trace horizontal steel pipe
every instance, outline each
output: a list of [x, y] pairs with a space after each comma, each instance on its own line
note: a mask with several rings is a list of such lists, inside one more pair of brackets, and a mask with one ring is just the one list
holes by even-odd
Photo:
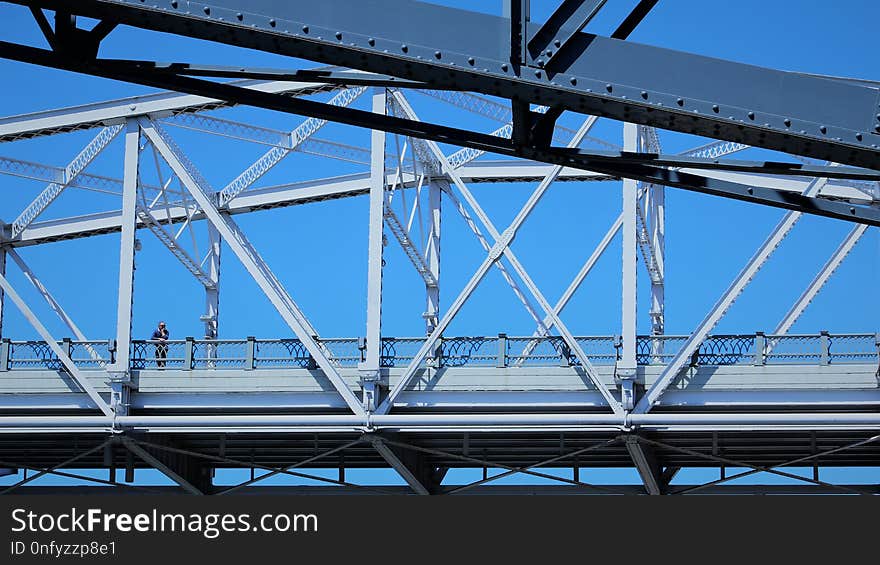
[[[284, 428], [294, 432], [299, 427], [320, 428], [334, 428], [366, 431], [385, 428], [436, 428], [486, 427], [501, 430], [505, 428], [600, 427], [627, 429], [633, 427], [649, 427], [706, 428], [779, 426], [822, 427], [847, 426], [871, 428], [880, 427], [880, 413], [737, 413], [673, 414], [653, 413], [629, 415], [625, 419], [611, 414], [550, 414], [393, 414], [372, 416], [367, 420], [354, 415], [212, 415], [122, 416], [115, 419], [116, 428], [144, 428], [155, 429], [178, 428], [234, 428], [238, 429], [259, 428]], [[18, 417], [0, 417], [0, 429], [7, 431], [14, 429], [64, 428], [68, 429], [91, 428], [114, 428], [114, 420], [99, 416], [22, 416]]]

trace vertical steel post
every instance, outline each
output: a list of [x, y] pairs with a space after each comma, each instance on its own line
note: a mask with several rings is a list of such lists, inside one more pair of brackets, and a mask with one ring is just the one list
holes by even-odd
[[427, 307], [425, 313], [426, 335], [431, 335], [439, 320], [440, 306], [439, 302], [440, 296], [439, 282], [440, 270], [441, 218], [442, 189], [436, 182], [430, 182], [428, 188], [429, 208], [429, 221], [430, 229], [426, 252], [427, 254], [426, 260], [432, 276], [436, 284], [432, 286], [426, 284]]
[[[631, 378], [636, 374], [636, 344], [637, 284], [637, 263], [638, 259], [637, 226], [638, 185], [635, 180], [624, 179], [623, 183], [622, 278], [622, 356], [618, 364], [618, 377]], [[626, 123], [623, 130], [624, 136], [624, 151], [638, 152], [638, 125]]]
[[[371, 163], [369, 228], [368, 249], [368, 283], [366, 345], [366, 358], [360, 369], [368, 371], [378, 371], [380, 360], [382, 282], [384, 189], [385, 185], [384, 155], [385, 151], [385, 132], [380, 130], [373, 130], [371, 138]], [[372, 110], [377, 114], [386, 114], [386, 89], [376, 89], [373, 98]]]
[[[384, 232], [385, 176], [385, 132], [381, 130], [372, 130], [371, 139], [371, 166], [369, 210], [368, 263], [366, 346], [365, 361], [358, 365], [364, 389], [364, 408], [369, 411], [375, 408], [378, 404], [376, 385], [380, 376], [381, 346], [381, 320]], [[386, 114], [387, 93], [384, 88], [376, 88], [372, 98], [372, 110], [374, 114]]]
[[504, 333], [498, 333], [498, 349], [496, 367], [499, 368], [503, 368], [507, 367], [507, 352], [508, 346], [507, 335]]
[[189, 336], [185, 337], [184, 352], [184, 358], [183, 369], [187, 371], [192, 370], [194, 366], [195, 348], [195, 342], [194, 337]]
[[[798, 221], [803, 212], [793, 210], [787, 213], [774, 229], [700, 324], [661, 373], [635, 407], [635, 413], [647, 413], [673, 380], [688, 362], [692, 355], [699, 351], [700, 345], [766, 262]], [[827, 183], [827, 178], [817, 178], [806, 187], [802, 194], [807, 197], [812, 197], [818, 194]]]
[[216, 227], [209, 223], [207, 228], [210, 248], [208, 262], [208, 274], [211, 280], [214, 284], [214, 288], [205, 288], [206, 296], [205, 310], [203, 319], [205, 326], [205, 339], [217, 339], [219, 330], [219, 290], [220, 268], [221, 238], [219, 232]]
[[755, 339], [753, 364], [757, 366], [764, 365], [766, 362], [766, 337], [764, 332], [756, 332]]
[[652, 335], [663, 335], [665, 331], [665, 200], [665, 187], [661, 185], [650, 185], [647, 192], [648, 204], [648, 226], [652, 252], [654, 259], [654, 265], [657, 271], [656, 280], [652, 278], [651, 291], [651, 308], [650, 313], [652, 325]]
[[820, 365], [826, 365], [830, 363], [830, 336], [828, 331], [822, 330], [820, 333]]
[[9, 370], [9, 365], [11, 344], [9, 338], [0, 338], [0, 372], [4, 372]]
[[[3, 324], [5, 304], [5, 296], [4, 291], [0, 287], [0, 340], [3, 336]], [[7, 254], [6, 247], [0, 245], [0, 276], [6, 276], [6, 256]], [[2, 228], [2, 222], [0, 222], [0, 228]]]
[[207, 228], [209, 242], [208, 269], [208, 276], [213, 283], [213, 288], [205, 287], [205, 309], [202, 319], [204, 323], [204, 329], [205, 349], [204, 355], [207, 359], [206, 367], [213, 368], [215, 364], [214, 360], [217, 355], [217, 346], [209, 341], [218, 339], [219, 327], [219, 288], [220, 266], [221, 238], [219, 232], [215, 226], [209, 222]]
[[128, 372], [131, 344], [134, 272], [135, 268], [136, 202], [137, 197], [140, 129], [137, 120], [127, 120], [125, 138], [123, 194], [119, 271], [116, 336], [118, 353], [116, 362], [111, 370], [117, 373], [124, 373]]
[[247, 336], [246, 340], [245, 361], [244, 370], [251, 370], [255, 369], [256, 357], [256, 338], [253, 336]]

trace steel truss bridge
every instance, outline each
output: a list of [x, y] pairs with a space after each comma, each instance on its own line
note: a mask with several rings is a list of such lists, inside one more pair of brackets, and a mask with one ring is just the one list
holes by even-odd
[[[876, 479], [840, 486], [819, 472], [834, 467], [880, 468], [880, 340], [876, 334], [792, 334], [788, 332], [870, 227], [880, 225], [880, 91], [873, 81], [778, 71], [631, 43], [626, 38], [658, 2], [641, 0], [608, 38], [583, 31], [605, 0], [565, 0], [543, 24], [530, 20], [527, 0], [506, 2], [504, 14], [495, 16], [405, 0], [290, 2], [224, 0], [24, 0], [50, 49], [0, 41], [0, 57], [168, 90], [158, 93], [0, 119], [0, 144], [89, 130], [95, 135], [70, 162], [58, 165], [0, 156], [0, 172], [46, 185], [25, 209], [0, 208], [0, 308], [18, 308], [42, 339], [28, 342], [0, 333], [0, 469], [25, 476], [2, 492], [299, 492], [532, 493], [877, 493]], [[334, 338], [321, 335], [236, 222], [240, 214], [351, 197], [369, 198], [367, 325], [364, 337]], [[689, 335], [665, 334], [665, 187], [693, 191], [784, 209], [785, 214]], [[545, 193], [556, 183], [612, 180], [622, 184], [622, 210], [557, 302], [551, 302], [520, 261], [511, 244]], [[772, 331], [739, 335], [712, 334], [722, 318], [805, 213], [851, 223], [851, 230]], [[24, 258], [27, 247], [109, 233], [119, 233], [115, 335], [109, 340], [88, 339]], [[153, 234], [205, 291], [204, 335], [161, 344], [132, 339], [137, 232]], [[100, 43], [120, 25], [255, 49], [330, 65], [309, 70], [259, 69], [99, 58]], [[219, 336], [220, 254], [223, 248], [241, 264], [292, 332], [287, 338]], [[622, 309], [617, 336], [574, 335], [560, 315], [613, 240], [622, 241]], [[535, 323], [532, 335], [454, 336], [446, 328], [491, 270], [498, 270]], [[398, 245], [425, 286], [424, 336], [392, 337], [382, 334], [383, 248]], [[264, 154], [220, 189], [175, 140], [184, 129], [263, 146]], [[440, 304], [441, 218], [461, 216], [486, 256], [450, 304]], [[259, 187], [260, 178], [293, 153], [361, 165], [365, 172]], [[494, 224], [471, 188], [472, 184], [532, 182], [535, 190], [508, 226]], [[107, 192], [120, 202], [115, 210], [46, 219], [40, 217], [62, 193]], [[425, 100], [496, 123], [494, 132], [421, 121], [417, 109]], [[54, 336], [6, 275], [11, 268], [20, 271], [70, 331]], [[251, 106], [305, 117], [296, 128], [286, 131], [228, 118], [229, 107]], [[367, 487], [345, 480], [347, 468], [393, 468], [408, 486]], [[635, 468], [642, 485], [597, 485], [581, 479], [581, 469]], [[369, 148], [321, 136], [328, 121], [372, 129]], [[663, 153], [661, 130], [697, 134], [711, 139], [684, 153]], [[637, 276], [650, 279], [650, 335], [637, 335]], [[117, 177], [89, 172], [89, 166], [112, 144], [125, 147]], [[675, 475], [686, 468], [715, 468], [720, 478], [703, 484], [672, 485]], [[212, 483], [214, 471], [227, 468], [252, 469], [252, 479], [227, 488]], [[120, 488], [31, 486], [46, 473]], [[135, 469], [157, 468], [178, 486], [148, 487], [133, 482]], [[483, 479], [462, 486], [442, 483], [447, 471], [457, 468], [483, 468]], [[598, 119], [622, 121], [622, 142], [589, 135]], [[278, 474], [311, 479], [325, 486], [256, 487]], [[743, 161], [728, 156], [752, 148], [775, 150], [781, 161]], [[784, 485], [728, 484], [759, 472], [794, 480]], [[517, 473], [549, 481], [547, 485], [497, 486], [492, 482]], [[566, 127], [559, 118], [565, 111], [582, 115], [579, 128]], [[108, 480], [80, 475], [78, 469], [110, 469]], [[205, 229], [209, 248], [199, 250], [194, 231]], [[77, 16], [99, 20], [91, 30], [79, 26]], [[813, 467], [810, 475], [788, 472], [789, 467]], [[337, 479], [313, 470], [339, 469]]]

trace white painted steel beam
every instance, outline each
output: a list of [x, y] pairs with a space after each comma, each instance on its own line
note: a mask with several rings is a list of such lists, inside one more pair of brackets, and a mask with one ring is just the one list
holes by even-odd
[[[201, 113], [186, 113], [158, 120], [161, 125], [168, 125], [243, 141], [285, 149], [291, 148], [291, 133], [241, 122], [218, 118]], [[302, 153], [362, 164], [369, 164], [369, 151], [364, 148], [321, 138], [313, 135], [297, 144], [294, 150]]]
[[[53, 311], [71, 332], [76, 339], [84, 342], [89, 340], [87, 338], [73, 320], [33, 271], [24, 261], [15, 249], [10, 248], [7, 253], [13, 260], [28, 280], [37, 290]], [[98, 360], [101, 358], [92, 346], [87, 344], [85, 347], [93, 359]]]
[[238, 227], [229, 216], [221, 214], [213, 202], [197, 171], [192, 170], [180, 159], [169, 138], [154, 124], [142, 119], [140, 123], [144, 132], [166, 160], [185, 187], [192, 195], [209, 221], [216, 227], [220, 235], [240, 261], [291, 329], [295, 334], [354, 413], [358, 415], [365, 415], [361, 403], [347, 385], [321, 347], [313, 338], [314, 330], [299, 308]]
[[[427, 140], [426, 145], [441, 165], [443, 173], [451, 179], [496, 242], [489, 254], [451, 306], [449, 310], [416, 354], [398, 383], [376, 412], [382, 414], [388, 412], [393, 405], [394, 400], [410, 383], [420, 363], [464, 303], [484, 277], [491, 265], [497, 261], [502, 254], [506, 255], [514, 269], [557, 328], [574, 355], [580, 360], [583, 369], [593, 384], [606, 400], [615, 414], [622, 412], [622, 406], [610, 393], [601, 381], [577, 341], [558, 317], [518, 260], [509, 246], [517, 231], [562, 169], [559, 165], [542, 181], [502, 236], [498, 231], [435, 143]], [[570, 147], [576, 147], [595, 122], [596, 117], [589, 117], [572, 139]], [[418, 119], [405, 99], [398, 93], [394, 93], [395, 99], [410, 119]]]
[[[620, 230], [623, 224], [623, 213], [621, 213], [597, 245], [594, 250], [582, 266], [553, 308], [554, 313], [558, 316], [564, 309], [573, 295], [581, 285], [614, 237]], [[531, 335], [536, 338], [546, 335], [552, 325], [552, 319], [548, 316], [543, 319], [543, 325], [539, 325]], [[537, 339], [528, 342], [520, 354], [521, 360], [530, 354], [539, 343]]]
[[91, 399], [106, 417], [112, 420], [114, 413], [112, 409], [104, 400], [67, 354], [36, 316], [26, 303], [10, 284], [5, 276], [0, 275], [0, 287], [8, 297], [18, 308], [29, 323], [37, 332], [57, 357], [68, 373]]
[[[371, 163], [368, 228], [368, 248], [366, 314], [366, 345], [365, 359], [359, 368], [377, 378], [380, 366], [381, 348], [382, 287], [383, 267], [385, 188], [385, 153], [386, 133], [381, 130], [371, 130]], [[378, 88], [372, 96], [372, 111], [376, 114], [385, 115], [387, 106], [387, 96], [385, 88]]]
[[772, 334], [777, 335], [783, 335], [787, 333], [820, 291], [843, 261], [852, 250], [867, 230], [868, 226], [864, 224], [856, 224], [847, 235], [839, 246], [808, 285], [779, 323]]
[[116, 317], [116, 339], [118, 355], [115, 363], [110, 369], [115, 372], [128, 373], [131, 343], [133, 300], [135, 268], [135, 242], [137, 222], [137, 194], [139, 170], [140, 144], [140, 129], [137, 121], [129, 119], [126, 123], [124, 158], [123, 207], [122, 211]]
[[429, 230], [426, 254], [426, 260], [435, 284], [425, 286], [426, 294], [426, 310], [424, 316], [426, 327], [426, 335], [430, 335], [439, 321], [440, 311], [440, 288], [439, 284], [441, 260], [441, 240], [442, 214], [441, 216], [443, 190], [436, 182], [430, 182], [428, 189], [428, 214]]
[[[621, 376], [631, 377], [635, 375], [636, 363], [637, 304], [637, 265], [638, 261], [637, 232], [638, 182], [630, 179], [624, 179], [622, 193], [623, 198], [622, 251], [622, 287], [621, 304], [622, 352], [617, 367]], [[639, 148], [639, 127], [635, 124], [625, 123], [623, 127], [624, 151], [637, 152]]]
[[[449, 199], [486, 252], [490, 252], [491, 246], [470, 214], [451, 189], [447, 179], [436, 179], [435, 182], [446, 192]], [[517, 298], [538, 326], [542, 324], [541, 317], [537, 310], [514, 277], [510, 274], [503, 261], [496, 261], [493, 265], [498, 269], [502, 277], [514, 293]], [[410, 138], [414, 154], [418, 154], [424, 167], [433, 171], [437, 174], [441, 174], [443, 166], [439, 159], [425, 140], [414, 138]], [[483, 153], [479, 150], [475, 150], [468, 153], [466, 148], [452, 154], [451, 158], [457, 158], [456, 163], [449, 162], [449, 171], [456, 171], [445, 176], [457, 175], [457, 169], [463, 166]], [[402, 93], [396, 92], [392, 100], [392, 107], [399, 108], [398, 114], [404, 117], [415, 115], [407, 102], [406, 108], [401, 107], [398, 99], [406, 101]], [[501, 127], [495, 134], [505, 129]], [[459, 177], [457, 182], [463, 182]], [[432, 324], [435, 328], [437, 323]], [[506, 135], [510, 135], [509, 130]]]
[[[326, 199], [356, 196], [369, 193], [369, 173], [358, 173], [350, 175], [307, 181], [249, 190], [241, 194], [230, 203], [226, 212], [230, 214], [246, 213], [260, 209], [294, 205]], [[15, 240], [8, 243], [16, 247], [31, 245], [46, 241], [75, 238], [120, 230], [120, 211], [109, 211], [79, 216], [34, 222]], [[497, 163], [485, 165], [478, 163], [465, 164], [458, 172], [463, 182], [474, 182], [522, 180], [541, 180], [553, 167], [541, 164], [524, 164], [511, 161], [509, 165]], [[772, 186], [777, 181], [782, 184], [776, 188], [801, 193], [810, 183], [801, 179], [766, 177], [736, 173], [720, 176], [717, 171], [701, 171], [712, 176], [756, 186]], [[822, 196], [850, 199], [859, 203], [870, 203], [875, 201], [872, 196], [852, 187], [832, 182], [826, 184], [821, 192]], [[560, 176], [559, 180], [600, 180], [608, 177], [580, 171], [572, 171], [569, 177]], [[168, 212], [173, 222], [186, 220], [187, 212], [181, 207], [173, 204]], [[404, 184], [410, 187], [415, 180], [405, 175]], [[203, 220], [203, 215], [196, 213], [194, 221]], [[389, 177], [387, 185], [392, 186], [394, 179]]]
[[65, 167], [63, 178], [60, 182], [51, 183], [26, 207], [12, 223], [11, 234], [12, 238], [16, 237], [42, 213], [64, 190], [107, 146], [122, 130], [124, 126], [116, 125], [104, 129]]
[[[648, 247], [650, 251], [650, 262], [643, 252], [651, 277], [651, 305], [649, 313], [651, 318], [651, 335], [662, 335], [665, 331], [665, 186], [650, 184], [646, 188], [645, 198], [647, 222], [646, 226]], [[648, 127], [641, 127], [645, 141], [645, 147], [650, 152], [661, 154], [660, 142], [656, 129]], [[725, 150], [731, 153], [745, 148], [728, 145]]]
[[[14, 116], [0, 119], [0, 141], [5, 141], [103, 126], [122, 124], [127, 119], [148, 116], [156, 118], [183, 112], [203, 111], [234, 105], [225, 101], [199, 96], [166, 91], [152, 94]], [[290, 95], [305, 95], [320, 90], [333, 90], [340, 88], [316, 82], [300, 83], [258, 80], [243, 80], [230, 83], [235, 85], [269, 93], [282, 93]]]
[[[846, 383], [830, 388], [749, 388], [705, 390], [683, 389], [668, 390], [661, 398], [661, 406], [672, 408], [710, 408], [713, 412], [736, 411], [742, 412], [757, 411], [769, 412], [783, 407], [788, 411], [850, 411], [880, 408], [880, 397], [873, 388], [849, 388]], [[580, 390], [409, 390], [400, 395], [395, 406], [428, 413], [435, 411], [450, 413], [457, 412], [580, 412], [601, 409], [605, 403], [599, 392]], [[171, 410], [181, 413], [185, 411], [247, 411], [253, 413], [300, 410], [309, 412], [345, 410], [347, 406], [336, 392], [293, 392], [271, 391], [255, 386], [253, 390], [234, 392], [195, 392], [175, 391], [169, 388], [164, 391], [131, 391], [130, 408], [153, 411]], [[33, 415], [43, 411], [58, 411], [93, 410], [97, 408], [85, 393], [57, 392], [17, 392], [0, 394], [0, 410], [10, 415]], [[862, 374], [873, 375], [870, 365], [859, 368]], [[446, 369], [447, 375], [455, 375], [455, 367]], [[230, 378], [241, 377], [241, 372], [232, 372]], [[175, 369], [167, 369], [167, 374], [173, 375]], [[189, 373], [183, 378], [193, 379]]]
[[[789, 211], [780, 221], [739, 274], [697, 327], [676, 355], [664, 369], [662, 373], [634, 408], [634, 413], [645, 413], [655, 404], [666, 389], [670, 385], [716, 325], [785, 238], [803, 214], [796, 211]], [[820, 192], [828, 179], [815, 179], [804, 192], [805, 196], [811, 197]]]
[[207, 259], [208, 267], [208, 275], [213, 284], [205, 287], [205, 310], [203, 318], [206, 339], [217, 339], [219, 334], [219, 305], [220, 263], [222, 244], [220, 234], [216, 227], [209, 223], [207, 227], [209, 251]]
[[[820, 430], [880, 430], [880, 412], [851, 412], [725, 413], [704, 412], [700, 413], [657, 413], [618, 415], [610, 413], [446, 414], [401, 414], [371, 415], [370, 430], [415, 430], [427, 433], [444, 433], [467, 430], [490, 431], [495, 433], [558, 430], [617, 432], [636, 428], [673, 431], [703, 431]], [[167, 416], [145, 415], [110, 417], [90, 416], [0, 416], [0, 432], [79, 430], [109, 430], [115, 420], [118, 426], [137, 430], [202, 433], [254, 430], [270, 433], [327, 431], [352, 433], [364, 431], [366, 424], [363, 417], [352, 415], [256, 415], [171, 415]]]
[[[12, 249], [0, 244], [0, 276], [6, 276], [6, 267], [8, 250]], [[3, 327], [5, 308], [5, 294], [2, 288], [0, 288], [0, 338], [4, 338]], [[0, 228], [2, 228], [1, 224]]]
[[[309, 118], [289, 133], [289, 147], [274, 147], [268, 151], [219, 192], [219, 206], [223, 208], [238, 195], [247, 189], [310, 137], [326, 125], [327, 121], [315, 118]], [[334, 96], [327, 104], [340, 107], [347, 107], [366, 91], [366, 87], [358, 87], [350, 89], [346, 89]]]
[[[511, 289], [516, 297], [536, 324], [541, 328], [546, 331], [547, 327], [542, 325], [542, 319], [537, 310], [519, 284], [509, 271], [502, 261], [496, 261], [493, 266], [497, 268], [502, 277]], [[467, 209], [450, 188], [448, 181], [435, 181], [445, 187], [445, 193], [457, 212], [461, 215], [468, 227], [476, 237], [479, 243], [486, 253], [491, 252], [492, 247], [483, 234], [476, 222], [471, 216]]]
[[386, 197], [386, 203], [384, 211], [384, 221], [389, 230], [398, 242], [407, 257], [425, 283], [426, 287], [436, 287], [437, 283], [428, 264], [426, 259], [419, 253], [411, 239], [406, 228], [388, 203]]
[[138, 224], [146, 226], [154, 235], [178, 260], [181, 265], [201, 284], [208, 290], [214, 287], [215, 283], [207, 272], [203, 270], [199, 264], [182, 246], [177, 243], [177, 239], [164, 228], [148, 206], [141, 191], [140, 198], [141, 202], [137, 203], [136, 210]]

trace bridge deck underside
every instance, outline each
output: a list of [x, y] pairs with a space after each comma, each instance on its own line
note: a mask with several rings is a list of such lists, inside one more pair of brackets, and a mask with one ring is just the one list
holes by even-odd
[[[395, 440], [423, 449], [427, 463], [435, 467], [458, 468], [482, 467], [477, 461], [486, 461], [490, 467], [528, 467], [549, 459], [559, 458], [547, 468], [617, 468], [634, 467], [623, 441], [575, 456], [568, 455], [615, 438], [615, 433], [567, 433], [491, 433], [403, 434]], [[747, 465], [772, 466], [846, 446], [871, 437], [869, 432], [845, 431], [823, 432], [793, 431], [789, 432], [754, 432], [652, 433], [647, 437], [666, 446], [653, 446], [655, 457], [661, 467], [718, 467], [720, 462], [708, 458], [714, 455]], [[220, 468], [236, 468], [229, 460], [241, 461], [240, 469], [250, 466], [275, 467], [294, 465], [358, 439], [358, 434], [280, 434], [239, 433], [235, 434], [173, 434], [174, 448], [228, 460], [206, 464]], [[59, 464], [106, 441], [107, 435], [57, 434], [48, 435], [8, 434], [0, 435], [0, 460], [4, 464], [15, 463], [32, 468], [44, 468]], [[387, 468], [388, 464], [367, 441], [297, 468]], [[817, 461], [821, 467], [849, 467], [880, 466], [880, 443], [868, 444], [821, 456]], [[112, 459], [102, 449], [63, 469], [125, 468], [128, 462], [138, 468], [150, 468], [142, 460], [129, 458], [123, 445], [112, 447]], [[150, 434], [143, 441], [156, 442], [163, 434]], [[812, 459], [799, 466], [813, 466]], [[701, 456], [678, 450], [697, 451]]]

